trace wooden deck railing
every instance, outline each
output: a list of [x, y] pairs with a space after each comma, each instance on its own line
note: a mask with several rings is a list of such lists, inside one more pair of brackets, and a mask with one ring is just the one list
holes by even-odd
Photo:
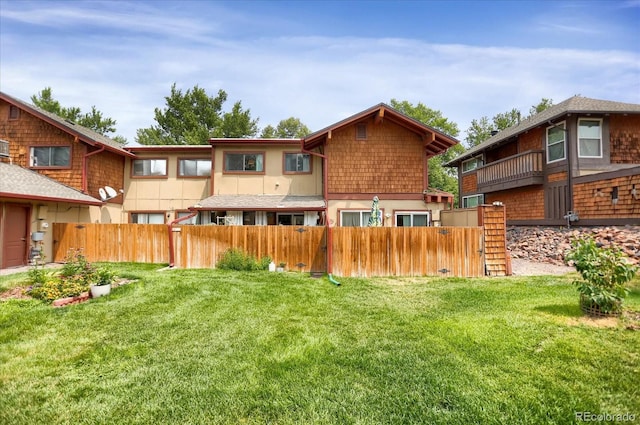
[[519, 187], [534, 184], [542, 184], [544, 181], [544, 162], [543, 151], [535, 150], [522, 153], [487, 164], [477, 169], [477, 183], [479, 191], [503, 190], [508, 188]]

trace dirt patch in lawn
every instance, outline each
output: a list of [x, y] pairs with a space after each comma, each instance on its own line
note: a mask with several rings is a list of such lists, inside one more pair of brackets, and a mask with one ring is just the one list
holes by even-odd
[[567, 320], [567, 325], [574, 326], [583, 325], [598, 328], [616, 328], [621, 326], [628, 330], [633, 330], [637, 331], [640, 330], [640, 312], [632, 311], [624, 311], [620, 317], [597, 317], [583, 316], [575, 318], [571, 318]]

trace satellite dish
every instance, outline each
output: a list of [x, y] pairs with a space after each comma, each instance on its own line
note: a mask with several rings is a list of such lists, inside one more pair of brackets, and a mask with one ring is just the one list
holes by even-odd
[[117, 193], [115, 189], [109, 186], [105, 186], [105, 188], [104, 188], [109, 199], [113, 198], [117, 196]]
[[103, 202], [107, 200], [107, 195], [104, 188], [99, 188], [99, 195], [101, 199]]

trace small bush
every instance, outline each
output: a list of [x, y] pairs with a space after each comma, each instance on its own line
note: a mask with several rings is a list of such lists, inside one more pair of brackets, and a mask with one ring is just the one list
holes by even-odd
[[622, 301], [630, 291], [625, 286], [634, 276], [637, 271], [636, 267], [628, 263], [622, 251], [616, 247], [605, 248], [600, 246], [591, 238], [572, 240], [572, 249], [566, 258], [574, 262], [576, 269], [581, 275], [582, 279], [574, 282], [577, 287], [583, 301], [589, 305], [595, 305], [604, 313], [620, 312]]
[[265, 256], [258, 261], [254, 257], [240, 249], [231, 248], [226, 250], [221, 256], [216, 265], [217, 268], [224, 270], [249, 271], [267, 270], [271, 260], [269, 257]]

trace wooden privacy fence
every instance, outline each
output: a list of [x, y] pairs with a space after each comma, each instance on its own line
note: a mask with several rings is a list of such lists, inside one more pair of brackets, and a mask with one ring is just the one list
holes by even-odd
[[436, 276], [479, 277], [484, 276], [483, 228], [478, 227], [391, 227], [371, 228], [341, 227], [332, 229], [333, 235], [333, 273], [338, 276], [421, 276], [425, 275]]
[[366, 228], [344, 227], [331, 228], [331, 238], [326, 227], [262, 226], [176, 226], [170, 234], [166, 225], [53, 223], [53, 261], [62, 262], [69, 249], [83, 249], [88, 261], [170, 263], [169, 233], [172, 238], [174, 253], [174, 266], [182, 268], [213, 268], [224, 251], [230, 248], [239, 248], [258, 258], [269, 255], [275, 263], [285, 262], [287, 269], [313, 273], [326, 273], [329, 254], [326, 241], [331, 240], [332, 273], [337, 276], [363, 277], [376, 276], [443, 276], [472, 277], [511, 274], [506, 248], [504, 208], [489, 206], [478, 210], [481, 227], [423, 227], [419, 228], [399, 227]]

